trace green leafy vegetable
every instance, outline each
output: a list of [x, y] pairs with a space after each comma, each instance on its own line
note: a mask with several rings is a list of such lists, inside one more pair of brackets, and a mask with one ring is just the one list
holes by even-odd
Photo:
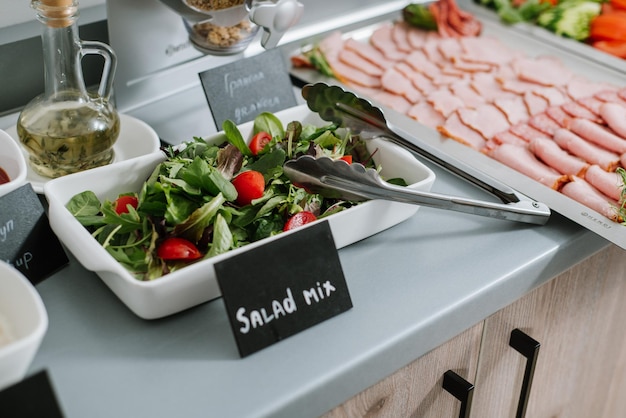
[[427, 4], [419, 3], [413, 3], [415, 4], [410, 4], [404, 7], [402, 11], [403, 20], [411, 25], [426, 30], [437, 30], [437, 23]]
[[[136, 208], [128, 204], [128, 212], [117, 214], [114, 202], [118, 199], [100, 201], [92, 191], [85, 191], [74, 196], [65, 206], [75, 217], [109, 253], [139, 280], [153, 280], [196, 261], [158, 256], [161, 242], [173, 242], [170, 238], [185, 239], [200, 251], [205, 259], [282, 232], [286, 220], [294, 214], [303, 211], [310, 211], [320, 218], [351, 207], [353, 203], [322, 198], [293, 185], [283, 173], [285, 159], [307, 154], [337, 158], [350, 154], [356, 161], [373, 167], [371, 156], [362, 140], [349, 132], [340, 133], [336, 125], [317, 127], [294, 121], [288, 124], [286, 130], [275, 115], [263, 112], [254, 121], [254, 130], [271, 133], [272, 139], [266, 152], [255, 156], [251, 152], [240, 131], [232, 121], [223, 122], [223, 143], [211, 144], [200, 138], [194, 138], [179, 148], [170, 147], [165, 150], [167, 158], [155, 168], [137, 193], [122, 193], [136, 198]], [[265, 189], [261, 197], [244, 206], [237, 204], [238, 192], [231, 180], [244, 171], [257, 171], [263, 174]]]

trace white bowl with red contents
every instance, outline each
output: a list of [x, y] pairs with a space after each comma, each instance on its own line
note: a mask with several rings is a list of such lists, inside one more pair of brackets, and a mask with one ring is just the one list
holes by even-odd
[[9, 135], [4, 131], [0, 129], [0, 197], [12, 191], [25, 184], [27, 173], [27, 163], [19, 144]]

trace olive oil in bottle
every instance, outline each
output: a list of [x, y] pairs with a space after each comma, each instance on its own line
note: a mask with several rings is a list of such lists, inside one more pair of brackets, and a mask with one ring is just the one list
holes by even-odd
[[[109, 100], [116, 61], [114, 52], [107, 45], [100, 42], [79, 40], [77, 26], [78, 8], [76, 0], [32, 0], [31, 5], [36, 10], [38, 20], [43, 23], [42, 41], [44, 60], [45, 90], [43, 94], [35, 98], [22, 110], [17, 123], [17, 132], [21, 143], [28, 153], [30, 166], [37, 174], [52, 178], [108, 164], [114, 160], [114, 145], [120, 133], [120, 119], [115, 107]], [[103, 74], [97, 93], [88, 92], [84, 84], [81, 66], [81, 57], [87, 54], [97, 54], [104, 58]]]

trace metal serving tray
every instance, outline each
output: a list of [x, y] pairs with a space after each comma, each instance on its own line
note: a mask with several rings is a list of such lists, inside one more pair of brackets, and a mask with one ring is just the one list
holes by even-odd
[[[444, 136], [434, 130], [423, 125], [403, 114], [399, 113], [372, 100], [372, 102], [384, 109], [387, 118], [401, 133], [430, 145], [486, 174], [491, 176], [534, 199], [545, 203], [553, 210], [594, 232], [622, 248], [626, 250], [626, 226], [613, 222], [597, 212], [483, 154]], [[483, 35], [496, 37], [504, 44], [529, 56], [551, 55], [558, 58], [576, 74], [597, 82], [607, 82], [619, 86], [626, 86], [626, 73], [622, 70], [607, 66], [605, 63], [590, 59], [579, 51], [574, 52], [555, 42], [548, 42], [542, 37], [533, 36], [532, 32], [516, 30], [490, 18], [485, 18], [479, 14], [474, 14], [483, 24]], [[339, 85], [350, 91], [350, 87], [310, 69], [290, 68], [291, 76], [304, 83], [323, 82]], [[344, 36], [366, 41], [377, 27], [388, 22], [380, 22], [355, 30], [343, 32]], [[319, 39], [311, 40], [310, 44], [287, 51], [291, 57], [311, 47], [312, 43], [322, 39], [324, 35], [320, 35]]]

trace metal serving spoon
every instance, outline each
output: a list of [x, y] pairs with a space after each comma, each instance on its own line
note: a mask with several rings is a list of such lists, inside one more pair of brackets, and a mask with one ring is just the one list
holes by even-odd
[[426, 143], [415, 138], [406, 138], [397, 133], [387, 121], [381, 109], [372, 105], [369, 101], [347, 91], [340, 87], [320, 82], [306, 85], [302, 89], [302, 95], [310, 109], [318, 114], [323, 119], [361, 134], [364, 139], [370, 139], [376, 137], [384, 138], [401, 147], [419, 155], [494, 195], [504, 203], [513, 206], [517, 205], [524, 209], [530, 206], [534, 208], [538, 216], [543, 216], [547, 219], [550, 215], [550, 210], [547, 205], [535, 201], [495, 179], [484, 174], [461, 161]]
[[413, 189], [392, 185], [381, 179], [376, 170], [371, 168], [365, 168], [362, 164], [356, 163], [349, 164], [342, 160], [333, 160], [327, 157], [316, 158], [309, 155], [305, 155], [296, 159], [287, 161], [284, 165], [284, 173], [291, 179], [292, 183], [304, 188], [313, 193], [318, 193], [326, 197], [357, 201], [380, 199], [420, 205], [490, 217], [494, 218], [542, 225], [546, 223], [550, 215], [535, 202], [528, 200], [518, 202], [514, 204], [495, 203], [453, 196], [418, 191]]

